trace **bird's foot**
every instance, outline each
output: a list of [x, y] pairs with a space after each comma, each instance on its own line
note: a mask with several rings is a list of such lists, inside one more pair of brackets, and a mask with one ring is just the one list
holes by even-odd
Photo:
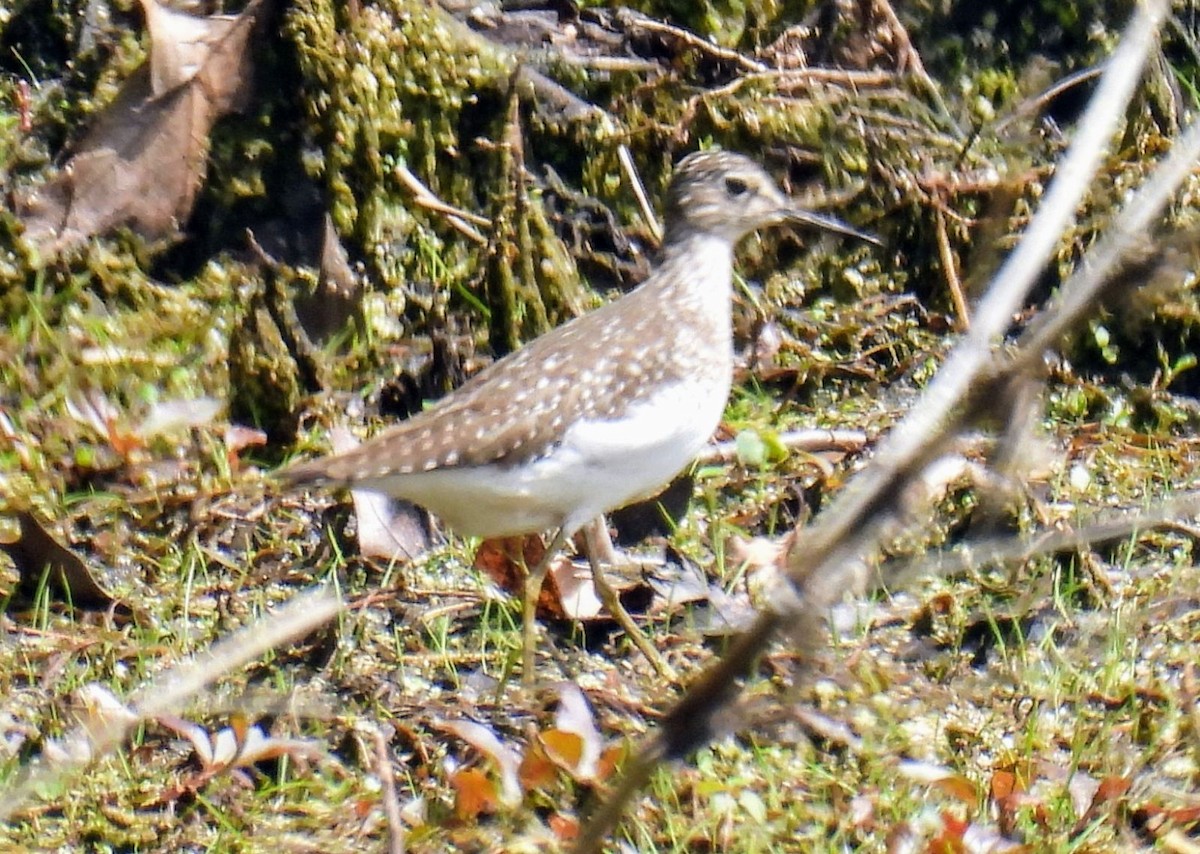
[[619, 595], [605, 577], [602, 566], [598, 562], [592, 561], [592, 572], [595, 589], [602, 604], [625, 632], [628, 637], [647, 659], [659, 676], [674, 684], [679, 684], [679, 676], [632, 618], [620, 601]]

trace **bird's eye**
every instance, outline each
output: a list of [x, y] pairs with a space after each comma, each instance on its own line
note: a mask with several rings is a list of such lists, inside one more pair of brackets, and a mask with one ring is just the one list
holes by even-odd
[[741, 197], [749, 191], [749, 186], [745, 180], [735, 177], [729, 177], [725, 179], [725, 186], [727, 193], [730, 197]]

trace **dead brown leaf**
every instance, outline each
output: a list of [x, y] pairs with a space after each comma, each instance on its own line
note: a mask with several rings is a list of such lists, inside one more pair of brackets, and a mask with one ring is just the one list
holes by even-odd
[[242, 715], [233, 715], [229, 726], [212, 733], [200, 725], [173, 715], [163, 715], [156, 718], [157, 722], [190, 743], [200, 770], [159, 791], [145, 806], [156, 806], [170, 804], [200, 791], [215, 777], [230, 772], [241, 774], [239, 769], [248, 768], [259, 762], [286, 756], [303, 768], [310, 762], [328, 758], [323, 750], [315, 740], [268, 736], [258, 725], [251, 725]]
[[143, 447], [143, 439], [129, 428], [123, 413], [103, 392], [94, 390], [76, 394], [66, 400], [67, 412], [80, 423], [89, 426], [98, 434], [106, 439], [112, 449], [120, 456], [127, 459], [131, 453]]
[[1196, 849], [1187, 847], [1188, 843], [1184, 841], [1189, 833], [1194, 836], [1195, 828], [1200, 819], [1200, 807], [1191, 806], [1170, 808], [1152, 804], [1146, 804], [1132, 811], [1131, 817], [1134, 824], [1142, 827], [1162, 843], [1165, 850], [1190, 854]]
[[29, 511], [23, 511], [18, 516], [19, 536], [11, 542], [0, 542], [0, 548], [11, 557], [20, 576], [14, 599], [23, 602], [33, 601], [38, 595], [45, 575], [52, 595], [79, 608], [102, 610], [119, 603], [104, 587], [83, 560], [55, 539]]
[[[545, 545], [538, 535], [488, 539], [480, 544], [475, 554], [474, 567], [483, 573], [502, 590], [514, 596], [523, 596], [525, 572], [513, 555], [520, 554], [526, 568], [535, 568], [545, 555]], [[542, 616], [549, 615], [559, 619], [565, 618], [555, 593], [544, 584], [538, 596], [537, 611]]]
[[560, 768], [571, 773], [578, 765], [582, 757], [584, 744], [582, 739], [578, 734], [557, 729], [551, 729], [539, 734], [539, 738], [548, 758]]
[[553, 728], [538, 732], [522, 758], [519, 770], [520, 781], [525, 790], [546, 789], [563, 771], [576, 782], [593, 785], [606, 780], [624, 756], [625, 746], [621, 744], [606, 746], [595, 720], [593, 712], [581, 690], [573, 683], [563, 683], [559, 688], [560, 701]]
[[518, 777], [523, 790], [530, 791], [547, 788], [558, 779], [559, 765], [554, 762], [548, 754], [546, 748], [536, 739], [526, 750], [523, 755], [518, 770]]
[[547, 823], [555, 837], [561, 842], [570, 842], [575, 840], [579, 833], [580, 827], [578, 819], [558, 813], [552, 813], [547, 819]]
[[[400, 560], [411, 561], [429, 549], [431, 538], [423, 512], [412, 503], [395, 500], [383, 493], [361, 489], [351, 489], [351, 496], [357, 522], [357, 538], [360, 555], [367, 558], [377, 558], [387, 561]], [[330, 432], [331, 444], [335, 452], [342, 453], [357, 447], [359, 443], [352, 433], [343, 428], [333, 428]]]
[[324, 212], [321, 219], [321, 244], [318, 262], [319, 279], [318, 286], [312, 293], [296, 295], [296, 311], [306, 331], [318, 340], [325, 340], [345, 327], [348, 321], [360, 311], [363, 292], [362, 282], [354, 275], [346, 250], [342, 244], [328, 212]]
[[604, 741], [596, 722], [593, 712], [582, 691], [573, 683], [568, 682], [560, 686], [559, 706], [555, 715], [555, 728], [542, 734], [542, 740], [551, 758], [562, 762], [575, 780], [582, 782], [595, 782], [598, 778], [600, 762], [605, 748]]
[[569, 619], [582, 622], [609, 618], [596, 590], [591, 568], [587, 566], [580, 566], [565, 556], [552, 562], [547, 574], [548, 582], [542, 596], [549, 596], [553, 604], [550, 609], [556, 617]]
[[381, 493], [356, 489], [351, 492], [357, 523], [357, 538], [360, 555], [367, 558], [377, 558], [389, 562], [395, 560], [411, 561], [428, 550], [430, 543], [430, 536], [421, 510], [411, 503], [394, 500]]
[[[536, 611], [539, 617], [578, 622], [606, 621], [612, 619], [599, 600], [590, 566], [578, 564], [565, 554], [554, 555], [547, 572], [543, 585], [539, 592]], [[474, 567], [489, 577], [501, 589], [513, 596], [523, 596], [526, 570], [537, 566], [544, 556], [546, 546], [539, 535], [531, 535], [523, 537], [496, 538], [483, 541], [476, 552]], [[609, 575], [608, 580], [618, 592], [625, 592], [633, 586], [627, 578]], [[513, 556], [521, 553], [525, 568]]]
[[[1097, 780], [1080, 772], [1076, 772], [1068, 785], [1073, 803], [1078, 811], [1081, 806], [1086, 805], [1072, 833], [1080, 833], [1091, 823], [1097, 820], [1105, 811], [1112, 812], [1118, 803], [1122, 801], [1132, 785], [1131, 778], [1112, 775]], [[1078, 778], [1084, 778], [1086, 782], [1081, 791], [1075, 787]]]
[[134, 73], [77, 146], [59, 175], [16, 199], [17, 211], [25, 225], [25, 239], [44, 256], [52, 257], [97, 235], [126, 224], [147, 240], [171, 237], [188, 217], [205, 174], [210, 130], [217, 118], [245, 107], [249, 100], [253, 63], [248, 47], [251, 33], [268, 0], [252, 0], [239, 16], [195, 17], [163, 9], [155, 0], [143, 0], [151, 39], [151, 59]]
[[925, 762], [910, 760], [899, 763], [897, 771], [901, 776], [912, 781], [930, 786], [957, 800], [965, 806], [972, 807], [976, 804], [978, 795], [974, 782], [946, 767]]

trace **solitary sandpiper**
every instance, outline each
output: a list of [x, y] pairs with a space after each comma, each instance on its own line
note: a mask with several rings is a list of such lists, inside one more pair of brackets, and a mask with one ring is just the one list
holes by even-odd
[[[557, 531], [542, 562], [527, 575], [524, 606], [524, 676], [533, 673], [534, 609], [548, 564], [571, 536], [606, 512], [655, 493], [693, 460], [717, 427], [730, 392], [734, 361], [731, 327], [733, 252], [739, 238], [761, 226], [790, 220], [861, 237], [842, 223], [794, 207], [760, 166], [738, 153], [695, 152], [681, 161], [667, 193], [664, 240], [658, 265], [644, 283], [627, 295], [550, 332], [491, 365], [434, 406], [348, 452], [290, 466], [278, 474], [288, 483], [343, 485], [377, 491], [424, 506], [460, 533], [488, 538]], [[627, 613], [592, 555], [594, 583], [602, 603], [661, 674], [672, 672]]]

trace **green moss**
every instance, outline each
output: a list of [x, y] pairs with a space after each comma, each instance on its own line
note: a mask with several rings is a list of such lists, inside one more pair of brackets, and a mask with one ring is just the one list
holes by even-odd
[[499, 91], [506, 85], [514, 63], [502, 53], [487, 50], [429, 4], [399, 0], [364, 7], [353, 21], [340, 21], [333, 2], [309, 0], [297, 4], [288, 17], [288, 32], [297, 49], [301, 68], [315, 96], [307, 100], [308, 115], [324, 155], [323, 176], [333, 196], [333, 218], [341, 231], [353, 235], [371, 253], [385, 241], [412, 241], [414, 231], [433, 227], [436, 219], [419, 210], [411, 210], [405, 222], [390, 209], [400, 198], [408, 201], [392, 172], [402, 162], [441, 199], [456, 204], [474, 203], [473, 185], [453, 154], [472, 142], [459, 139], [458, 128], [465, 108], [483, 91]]
[[[419, 206], [396, 172], [404, 167], [443, 202], [473, 212], [484, 209], [500, 217], [491, 236], [527, 235], [517, 251], [531, 275], [515, 303], [500, 295], [516, 293], [498, 283], [499, 305], [492, 307], [507, 326], [492, 325], [501, 350], [527, 338], [577, 310], [579, 279], [536, 194], [523, 193], [520, 210], [512, 205], [511, 169], [496, 168], [498, 156], [477, 145], [476, 134], [501, 139], [509, 124], [504, 111], [495, 109], [508, 98], [516, 58], [487, 42], [428, 3], [398, 0], [365, 7], [352, 20], [339, 17], [336, 4], [319, 0], [299, 2], [288, 16], [288, 33], [296, 47], [302, 72], [315, 96], [307, 100], [308, 121], [322, 153], [308, 165], [328, 186], [335, 225], [361, 247], [381, 285], [391, 288], [403, 287], [406, 282], [431, 280], [448, 294], [470, 287], [481, 276], [495, 276], [495, 266], [487, 267], [487, 255], [447, 225], [445, 215]], [[430, 247], [436, 247], [436, 262], [430, 263]]]
[[[297, 316], [296, 302], [313, 289], [314, 281], [284, 265], [262, 271], [266, 283], [251, 288], [247, 302], [229, 338], [229, 401], [231, 418], [236, 422], [256, 424], [267, 432], [272, 441], [289, 444], [295, 437], [303, 397], [327, 386], [327, 375], [322, 358], [314, 349]], [[334, 305], [330, 299], [328, 311], [334, 311]]]

